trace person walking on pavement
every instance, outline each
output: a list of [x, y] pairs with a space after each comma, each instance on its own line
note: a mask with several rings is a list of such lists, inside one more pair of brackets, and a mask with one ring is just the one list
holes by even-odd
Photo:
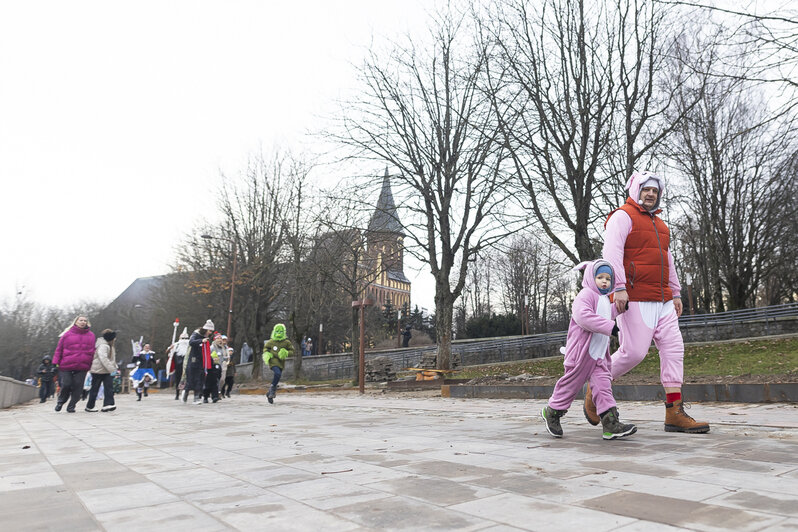
[[172, 376], [175, 389], [175, 400], [179, 400], [180, 386], [183, 374], [184, 359], [189, 349], [189, 336], [185, 327], [184, 330], [180, 335], [178, 342], [169, 347], [167, 351], [169, 354], [166, 367], [168, 376]]
[[40, 387], [39, 391], [40, 403], [46, 402], [46, 398], [53, 394], [55, 368], [51, 361], [51, 356], [44, 356], [37, 370], [37, 374], [40, 381]]
[[221, 395], [230, 398], [230, 392], [232, 391], [234, 383], [234, 379], [236, 372], [236, 368], [235, 363], [233, 357], [233, 348], [229, 347], [228, 350], [228, 359], [224, 374], [225, 378], [224, 384], [221, 391]]
[[[614, 379], [630, 371], [644, 359], [653, 341], [659, 351], [661, 380], [666, 396], [664, 430], [670, 432], [705, 433], [710, 431], [709, 423], [695, 420], [685, 412], [682, 394], [684, 346], [678, 322], [683, 309], [673, 256], [669, 250], [670, 232], [663, 220], [658, 216], [665, 183], [661, 177], [649, 172], [634, 172], [626, 185], [629, 195], [624, 205], [610, 213], [605, 223], [603, 258], [612, 265], [617, 277], [614, 300], [619, 315], [617, 319], [620, 347], [611, 357], [611, 372]], [[589, 384], [584, 405], [585, 416], [591, 424], [598, 424], [598, 417]]]
[[114, 398], [114, 386], [113, 381], [118, 371], [116, 360], [115, 345], [116, 332], [110, 329], [104, 329], [96, 341], [94, 358], [91, 367], [91, 386], [85, 411], [90, 412], [97, 412], [95, 404], [101, 384], [103, 388], [103, 412], [108, 412], [116, 409]]
[[142, 401], [142, 396], [148, 397], [148, 389], [152, 382], [156, 382], [155, 365], [160, 361], [155, 359], [155, 352], [151, 350], [150, 344], [145, 344], [141, 352], [134, 354], [131, 362], [137, 366], [130, 378], [133, 382], [138, 397], [138, 401]]
[[626, 437], [637, 432], [635, 425], [621, 423], [611, 388], [611, 376], [609, 368], [609, 348], [610, 336], [617, 331], [614, 319], [617, 312], [608, 297], [615, 282], [612, 268], [606, 260], [579, 263], [574, 270], [584, 270], [581, 290], [574, 300], [565, 348], [561, 349], [564, 355], [564, 374], [557, 382], [551, 397], [542, 411], [547, 430], [554, 437], [562, 437], [563, 433], [559, 419], [565, 414], [585, 382], [590, 382], [603, 430], [603, 439], [610, 440]]
[[219, 392], [219, 382], [222, 376], [221, 366], [223, 351], [226, 353], [227, 348], [223, 346], [221, 334], [215, 333], [211, 347], [210, 345], [209, 358], [203, 354], [204, 365], [206, 369], [206, 374], [203, 392], [203, 403], [208, 403], [208, 399], [211, 398], [213, 403], [220, 401]]
[[192, 333], [189, 340], [189, 352], [185, 359], [185, 386], [184, 390], [183, 401], [186, 403], [189, 391], [193, 391], [193, 404], [202, 404], [202, 397], [206, 375], [206, 369], [204, 361], [206, 351], [207, 353], [207, 358], [210, 358], [210, 351], [209, 336], [212, 334], [215, 327], [212, 321], [209, 318], [204, 325]]
[[264, 364], [268, 365], [273, 373], [273, 378], [272, 383], [267, 393], [267, 398], [269, 403], [273, 403], [276, 395], [277, 386], [280, 380], [284, 367], [285, 359], [294, 355], [294, 348], [292, 342], [287, 338], [285, 325], [279, 323], [274, 326], [270, 339], [264, 345], [263, 358]]
[[94, 356], [96, 337], [90, 329], [90, 323], [87, 317], [81, 315], [76, 317], [71, 326], [61, 333], [53, 358], [53, 363], [58, 369], [58, 375], [60, 390], [55, 407], [56, 412], [60, 412], [63, 406], [67, 402], [67, 412], [74, 413], [76, 404], [80, 399], [86, 374], [90, 369]]

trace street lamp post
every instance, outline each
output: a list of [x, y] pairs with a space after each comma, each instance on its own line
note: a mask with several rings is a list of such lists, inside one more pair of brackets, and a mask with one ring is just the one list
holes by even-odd
[[231, 339], [231, 327], [233, 312], [234, 291], [236, 274], [237, 260], [237, 244], [236, 240], [222, 237], [215, 237], [204, 233], [201, 237], [209, 240], [213, 239], [222, 240], [233, 244], [233, 265], [230, 294], [228, 318], [226, 334]]
[[365, 298], [360, 300], [356, 300], [352, 302], [352, 306], [359, 309], [359, 369], [358, 373], [359, 391], [360, 394], [364, 394], [364, 390], [365, 370], [364, 366], [365, 362], [365, 321], [364, 323], [365, 316], [364, 314], [366, 306], [370, 306], [374, 304], [373, 300], [369, 298]]

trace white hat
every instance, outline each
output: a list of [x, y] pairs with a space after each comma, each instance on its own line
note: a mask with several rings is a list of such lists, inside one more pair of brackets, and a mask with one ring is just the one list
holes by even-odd
[[214, 331], [215, 327], [213, 323], [210, 319], [208, 319], [202, 328], [206, 330]]
[[182, 333], [180, 334], [179, 338], [181, 339], [185, 338], [189, 338], [189, 335], [187, 331], [187, 327], [184, 327], [184, 329]]
[[660, 183], [658, 179], [654, 177], [649, 177], [645, 182], [641, 184], [640, 189], [641, 190], [644, 188], [651, 187], [656, 188], [658, 191], [660, 188]]

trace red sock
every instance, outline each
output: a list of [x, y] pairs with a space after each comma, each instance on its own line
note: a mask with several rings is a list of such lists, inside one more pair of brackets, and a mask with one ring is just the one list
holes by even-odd
[[681, 392], [675, 392], [671, 393], [666, 393], [666, 402], [669, 403], [673, 403], [677, 401], [681, 400], [682, 394], [681, 396]]

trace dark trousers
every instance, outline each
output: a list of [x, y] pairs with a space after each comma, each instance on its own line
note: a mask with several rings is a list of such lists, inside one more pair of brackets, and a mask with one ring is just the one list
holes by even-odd
[[53, 394], [52, 393], [54, 388], [54, 384], [52, 380], [46, 381], [43, 378], [40, 383], [40, 387], [39, 392], [40, 402], [45, 402], [47, 397]]
[[212, 369], [208, 371], [205, 381], [205, 386], [203, 392], [203, 397], [206, 399], [210, 397], [214, 399], [218, 399], [219, 395], [219, 389], [218, 385], [219, 381], [219, 371]]
[[175, 370], [173, 374], [173, 380], [176, 393], [176, 397], [178, 396], [180, 391], [179, 389], [179, 385], [181, 381], [183, 372], [183, 367], [182, 363], [175, 363]]
[[281, 378], [282, 373], [282, 369], [276, 366], [274, 366], [270, 368], [272, 370], [273, 374], [272, 387], [276, 388]]
[[68, 399], [67, 410], [74, 410], [76, 404], [81, 398], [85, 378], [87, 371], [67, 370], [63, 370], [59, 369], [59, 374], [60, 392], [57, 401], [58, 404], [65, 404]]
[[234, 376], [226, 376], [225, 379], [221, 392], [222, 395], [229, 395], [230, 391], [232, 391], [233, 386], [234, 382]]
[[194, 367], [188, 366], [186, 369], [186, 384], [185, 391], [194, 391], [194, 396], [196, 397], [202, 394], [205, 380], [205, 373], [203, 367]]
[[109, 374], [102, 374], [92, 373], [91, 387], [89, 393], [86, 408], [90, 409], [94, 408], [99, 389], [102, 384], [104, 392], [103, 406], [110, 406], [115, 405], [113, 391], [113, 377]]

